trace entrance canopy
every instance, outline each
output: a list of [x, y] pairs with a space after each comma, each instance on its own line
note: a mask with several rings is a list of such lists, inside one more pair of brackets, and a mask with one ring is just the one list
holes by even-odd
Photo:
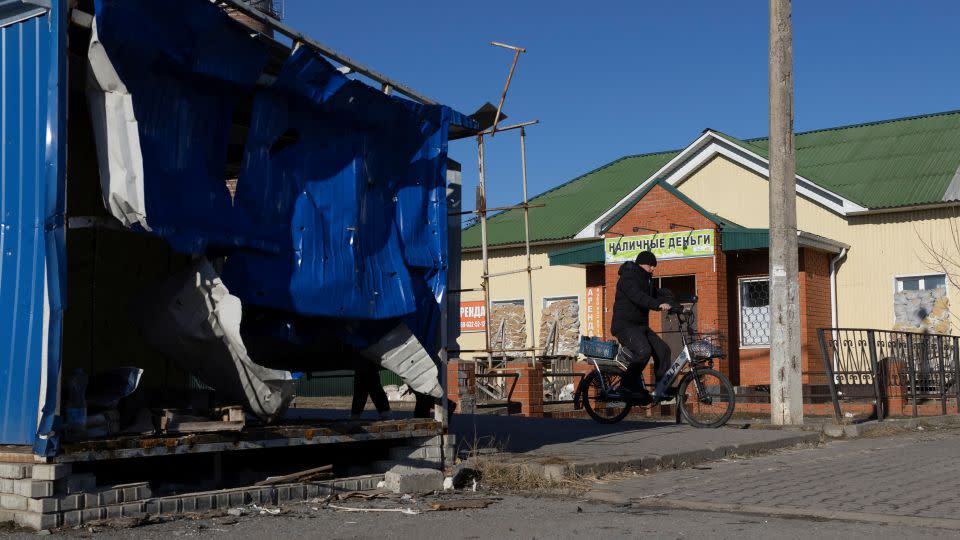
[[[730, 252], [748, 250], [769, 249], [769, 228], [747, 228], [735, 226], [721, 228], [721, 249], [725, 252]], [[828, 238], [803, 231], [797, 231], [799, 247], [811, 248], [833, 253], [839, 253], [844, 249], [849, 249], [848, 245]]]

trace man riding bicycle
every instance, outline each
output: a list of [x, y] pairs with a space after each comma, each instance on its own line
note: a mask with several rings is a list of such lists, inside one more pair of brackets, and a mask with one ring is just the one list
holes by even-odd
[[671, 354], [670, 348], [649, 326], [649, 310], [661, 311], [670, 309], [672, 297], [666, 289], [658, 289], [653, 282], [653, 273], [657, 263], [655, 255], [649, 251], [643, 251], [637, 255], [635, 262], [626, 262], [621, 266], [616, 291], [611, 332], [621, 345], [630, 351], [630, 361], [622, 382], [623, 388], [631, 393], [631, 397], [643, 403], [650, 403], [651, 396], [644, 386], [642, 374], [652, 354], [654, 360], [655, 380], [659, 380], [669, 365]]

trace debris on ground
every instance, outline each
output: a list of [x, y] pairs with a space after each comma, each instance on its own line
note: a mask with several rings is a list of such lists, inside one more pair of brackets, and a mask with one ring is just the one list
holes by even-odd
[[434, 511], [446, 511], [470, 509], [481, 509], [486, 508], [496, 502], [495, 500], [487, 499], [463, 499], [461, 500], [456, 500], [436, 502], [431, 504], [431, 509]]
[[410, 508], [367, 508], [347, 507], [335, 505], [329, 505], [328, 507], [335, 510], [346, 512], [378, 512], [399, 513], [407, 515], [419, 515], [421, 511]]
[[254, 486], [263, 486], [287, 483], [293, 483], [311, 481], [332, 477], [333, 465], [325, 465], [323, 466], [309, 469], [293, 473], [286, 475], [270, 477], [264, 480], [255, 483]]
[[243, 506], [231, 508], [226, 511], [227, 516], [238, 517], [250, 515], [277, 515], [288, 512], [280, 508], [266, 508], [254, 503], [247, 506]]
[[353, 491], [342, 493], [336, 495], [337, 500], [346, 500], [352, 498], [357, 498], [369, 500], [370, 499], [390, 497], [392, 494], [390, 491], [378, 489], [377, 490]]

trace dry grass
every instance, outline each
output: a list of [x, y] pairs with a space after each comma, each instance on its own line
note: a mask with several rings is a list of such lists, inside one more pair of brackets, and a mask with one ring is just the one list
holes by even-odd
[[545, 472], [545, 466], [555, 471], [566, 464], [565, 460], [553, 456], [523, 460], [504, 451], [508, 441], [499, 441], [493, 438], [487, 439], [476, 439], [467, 445], [465, 461], [479, 473], [478, 489], [512, 493], [563, 494], [571, 494], [583, 492], [588, 486], [582, 479], [576, 478], [558, 477]]

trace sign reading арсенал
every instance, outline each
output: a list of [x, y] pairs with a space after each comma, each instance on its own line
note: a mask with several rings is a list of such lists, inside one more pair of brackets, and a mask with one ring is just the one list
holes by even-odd
[[658, 260], [666, 260], [712, 256], [714, 252], [714, 229], [703, 229], [691, 231], [671, 232], [637, 236], [605, 238], [605, 262], [610, 265], [634, 260], [639, 253], [646, 250], [652, 251]]

